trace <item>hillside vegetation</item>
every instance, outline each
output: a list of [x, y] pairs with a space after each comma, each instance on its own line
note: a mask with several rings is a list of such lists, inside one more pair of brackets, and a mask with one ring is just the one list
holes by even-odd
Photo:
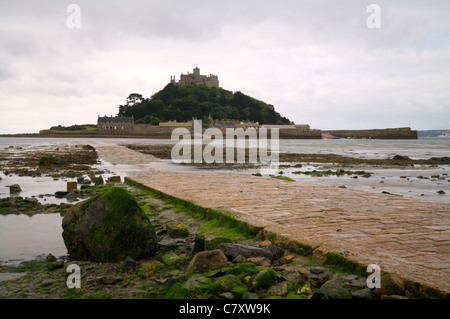
[[209, 114], [213, 119], [226, 120], [238, 120], [259, 122], [261, 124], [291, 124], [292, 122], [275, 111], [273, 106], [261, 101], [257, 100], [238, 91], [234, 93], [220, 88], [210, 88], [203, 86], [188, 86], [169, 83], [165, 88], [155, 94], [150, 98], [144, 98], [141, 94], [135, 93], [130, 94], [126, 100], [125, 104], [119, 106], [118, 116], [134, 117], [136, 123], [157, 125], [160, 121], [166, 121], [175, 120], [179, 122], [192, 120], [193, 116], [207, 124]]

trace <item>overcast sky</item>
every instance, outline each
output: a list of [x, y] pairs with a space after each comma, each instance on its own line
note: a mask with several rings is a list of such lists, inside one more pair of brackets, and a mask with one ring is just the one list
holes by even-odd
[[[128, 95], [135, 92], [149, 97], [164, 87], [175, 74], [177, 78], [198, 65], [202, 73], [219, 75], [220, 86], [231, 91], [239, 91], [273, 105], [278, 112], [299, 124], [305, 123], [320, 129], [347, 129], [402, 127], [411, 125], [413, 129], [450, 129], [450, 0], [397, 1], [359, 0], [320, 1], [211, 0], [83, 1], [22, 1], [0, 0], [0, 133], [38, 132], [51, 126], [96, 123], [98, 115], [116, 115]], [[78, 4], [81, 10], [80, 28], [69, 28], [67, 8], [71, 3]], [[367, 7], [373, 3], [380, 7], [380, 28], [369, 28]]]

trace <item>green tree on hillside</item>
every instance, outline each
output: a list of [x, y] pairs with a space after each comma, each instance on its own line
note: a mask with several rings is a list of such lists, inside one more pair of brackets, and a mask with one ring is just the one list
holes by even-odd
[[261, 124], [291, 124], [292, 122], [275, 111], [274, 107], [261, 101], [255, 99], [240, 92], [233, 93], [221, 88], [210, 88], [203, 86], [188, 86], [169, 83], [164, 89], [156, 93], [150, 98], [146, 99], [141, 94], [135, 93], [130, 94], [126, 100], [125, 104], [119, 106], [119, 116], [134, 117], [136, 123], [156, 124], [162, 121], [176, 120], [180, 122], [191, 120], [193, 117], [207, 121], [210, 114], [214, 119], [227, 120], [239, 120], [259, 122]]

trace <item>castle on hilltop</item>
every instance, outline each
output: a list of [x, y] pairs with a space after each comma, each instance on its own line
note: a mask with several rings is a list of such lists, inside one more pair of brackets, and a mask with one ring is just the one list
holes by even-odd
[[197, 66], [193, 69], [193, 73], [182, 74], [180, 75], [180, 79], [177, 83], [175, 77], [176, 76], [171, 76], [170, 83], [177, 84], [187, 85], [206, 86], [210, 88], [214, 87], [215, 88], [219, 88], [219, 82], [218, 77], [219, 76], [210, 74], [209, 76], [200, 74], [200, 70]]

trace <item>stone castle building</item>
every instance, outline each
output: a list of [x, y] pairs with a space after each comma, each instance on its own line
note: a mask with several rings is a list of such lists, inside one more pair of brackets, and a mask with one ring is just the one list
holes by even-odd
[[193, 85], [206, 86], [210, 88], [214, 87], [215, 88], [219, 88], [219, 82], [218, 77], [219, 76], [210, 74], [211, 75], [202, 75], [200, 74], [200, 70], [197, 66], [193, 69], [193, 73], [182, 74], [180, 75], [180, 79], [177, 83], [175, 77], [176, 76], [171, 76], [170, 82], [176, 84], [189, 85]]

